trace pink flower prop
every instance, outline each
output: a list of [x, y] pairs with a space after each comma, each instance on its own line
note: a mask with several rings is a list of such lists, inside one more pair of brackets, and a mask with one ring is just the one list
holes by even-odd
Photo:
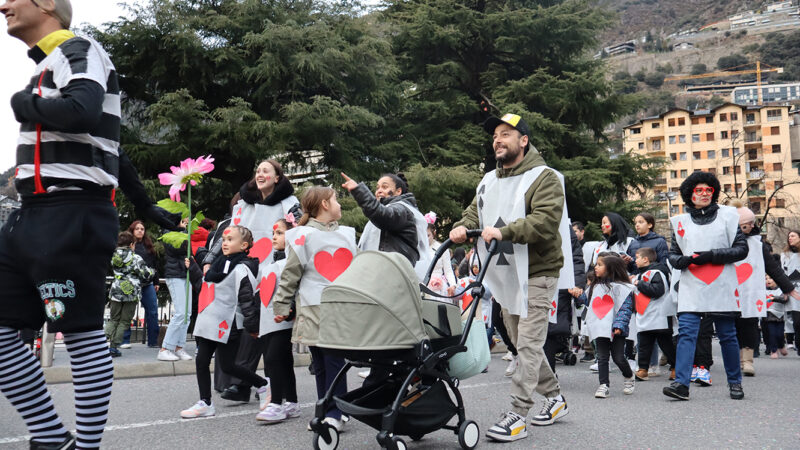
[[169, 194], [171, 199], [175, 201], [181, 201], [180, 193], [186, 189], [186, 185], [196, 186], [198, 182], [202, 179], [203, 175], [211, 172], [214, 168], [214, 158], [210, 155], [198, 157], [197, 159], [187, 158], [180, 163], [180, 167], [171, 166], [171, 172], [163, 173], [159, 174], [159, 180], [162, 185], [170, 185]]
[[429, 224], [434, 224], [437, 219], [437, 216], [435, 212], [431, 211], [424, 215], [425, 221]]
[[284, 220], [289, 224], [293, 226], [291, 227], [297, 226], [296, 219], [294, 215], [295, 214], [289, 213], [287, 214], [285, 214]]
[[428, 286], [431, 290], [438, 291], [442, 289], [444, 285], [444, 281], [441, 277], [437, 276], [433, 276], [430, 280]]

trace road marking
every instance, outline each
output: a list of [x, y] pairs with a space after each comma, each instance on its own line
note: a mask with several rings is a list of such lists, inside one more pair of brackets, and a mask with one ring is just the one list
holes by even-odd
[[[125, 430], [183, 423], [192, 423], [203, 420], [211, 420], [229, 418], [257, 414], [250, 410], [218, 414], [211, 417], [188, 419], [177, 418], [135, 423], [116, 425], [108, 425], [105, 429], [106, 432], [110, 431]], [[498, 382], [493, 382], [459, 386], [460, 391], [461, 390], [495, 386], [504, 384], [508, 384], [511, 380], [506, 380]], [[30, 439], [31, 435], [23, 435], [11, 437], [0, 438], [0, 444], [7, 444], [21, 442], [25, 442]], [[300, 408], [306, 408], [313, 407], [316, 402], [299, 404]], [[76, 430], [70, 430], [74, 434]]]

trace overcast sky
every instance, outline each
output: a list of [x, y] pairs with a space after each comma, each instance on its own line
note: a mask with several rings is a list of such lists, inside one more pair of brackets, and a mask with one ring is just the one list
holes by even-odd
[[[5, 19], [0, 16], [0, 53], [3, 59], [3, 66], [0, 70], [0, 173], [15, 165], [16, 157], [16, 143], [19, 130], [19, 125], [14, 118], [9, 102], [12, 95], [25, 87], [33, 72], [35, 66], [32, 60], [27, 57], [27, 46], [20, 41], [7, 35], [5, 27]], [[79, 28], [81, 24], [87, 23], [98, 26], [106, 22], [113, 21], [125, 12], [121, 4], [134, 4], [135, 0], [72, 0], [73, 10], [73, 29]]]

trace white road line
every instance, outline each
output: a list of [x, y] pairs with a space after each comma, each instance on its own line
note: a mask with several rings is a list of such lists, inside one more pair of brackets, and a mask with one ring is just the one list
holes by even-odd
[[[153, 426], [172, 425], [182, 423], [192, 423], [201, 420], [211, 420], [242, 416], [256, 414], [251, 410], [246, 411], [240, 411], [221, 414], [210, 417], [191, 419], [187, 419], [177, 418], [118, 425], [106, 425], [105, 432], [112, 431], [151, 427]], [[500, 382], [481, 383], [469, 385], [459, 386], [460, 390], [494, 386], [504, 384], [508, 384], [510, 380], [505, 380]], [[22, 435], [12, 437], [0, 438], [0, 444], [7, 444], [27, 441], [32, 436], [28, 435]], [[315, 406], [315, 402], [300, 404], [300, 408], [307, 408]], [[74, 435], [75, 430], [71, 430]]]

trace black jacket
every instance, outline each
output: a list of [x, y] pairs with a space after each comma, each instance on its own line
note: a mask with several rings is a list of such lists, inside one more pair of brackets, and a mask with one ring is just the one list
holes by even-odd
[[353, 197], [361, 208], [365, 216], [377, 227], [381, 230], [379, 246], [379, 251], [390, 252], [397, 252], [405, 256], [411, 263], [413, 267], [420, 257], [417, 247], [417, 230], [414, 215], [407, 207], [400, 204], [402, 200], [416, 209], [417, 205], [413, 193], [407, 193], [378, 200], [364, 183], [360, 183], [357, 187], [350, 192]]
[[[737, 232], [731, 247], [724, 248], [712, 249], [712, 259], [711, 263], [716, 265], [729, 264], [745, 259], [748, 253], [748, 245], [745, 236], [737, 226]], [[712, 204], [702, 209], [696, 209], [686, 205], [685, 208], [690, 214], [692, 222], [698, 225], [706, 225], [714, 221], [716, 218], [719, 207], [717, 204]], [[669, 260], [670, 264], [676, 269], [681, 270], [685, 269], [691, 264], [691, 260], [683, 257], [689, 255], [685, 255], [681, 250], [673, 230], [672, 237], [672, 244], [670, 249]]]
[[[794, 290], [794, 285], [782, 269], [780, 262], [773, 257], [770, 251], [770, 247], [762, 241], [762, 251], [766, 272], [775, 282], [778, 285], [782, 292], [787, 294]], [[755, 225], [747, 236], [760, 236], [760, 229]]]
[[[555, 335], [566, 335], [571, 334], [572, 316], [572, 297], [565, 288], [558, 292], [557, 322], [548, 324], [548, 336]], [[583, 288], [586, 284], [586, 278], [585, 267], [582, 250], [582, 246], [576, 236], [572, 227], [570, 227], [571, 243], [575, 286]]]
[[165, 257], [164, 272], [164, 278], [185, 278], [186, 276], [185, 258], [187, 257], [187, 244], [185, 241], [180, 248], [176, 248], [164, 242]]
[[[238, 302], [244, 317], [244, 327], [247, 333], [258, 333], [260, 328], [260, 300], [255, 294], [253, 286], [245, 280], [240, 285], [238, 296]], [[246, 265], [255, 276], [258, 272], [259, 260], [256, 258], [248, 258], [241, 263]]]
[[155, 272], [152, 279], [144, 284], [152, 284], [153, 282], [157, 283], [160, 275], [158, 271], [157, 258], [156, 254], [147, 250], [143, 242], [137, 242], [135, 245], [135, 253], [141, 257], [147, 265], [148, 267], [152, 268]]

